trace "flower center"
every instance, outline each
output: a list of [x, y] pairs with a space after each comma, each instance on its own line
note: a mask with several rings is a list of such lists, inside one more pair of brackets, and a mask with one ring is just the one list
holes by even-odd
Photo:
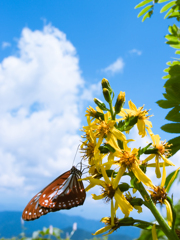
[[139, 161], [136, 156], [136, 155], [130, 152], [126, 151], [122, 151], [122, 152], [119, 162], [120, 163], [126, 167], [131, 168], [134, 163], [138, 163]]
[[153, 189], [154, 190], [152, 194], [151, 195], [152, 200], [156, 203], [154, 204], [159, 203], [160, 203], [162, 204], [166, 198], [167, 194], [164, 187], [160, 187], [158, 186]]
[[94, 156], [94, 152], [95, 144], [92, 142], [87, 142], [89, 143], [85, 143], [83, 148], [82, 149], [82, 153], [84, 154], [83, 157], [84, 160], [88, 159], [90, 162], [92, 160]]
[[166, 141], [162, 142], [161, 140], [161, 143], [157, 146], [155, 147], [157, 148], [159, 153], [167, 157], [168, 157], [172, 154], [170, 154], [170, 149], [167, 148], [171, 146], [172, 145], [165, 142]]
[[111, 184], [106, 184], [106, 187], [102, 189], [102, 191], [104, 195], [106, 202], [110, 201], [114, 196], [115, 192], [115, 188], [114, 190]]
[[107, 136], [110, 131], [110, 127], [105, 121], [101, 121], [101, 122], [97, 124], [98, 126], [96, 130], [96, 137], [100, 137], [101, 136], [102, 137]]

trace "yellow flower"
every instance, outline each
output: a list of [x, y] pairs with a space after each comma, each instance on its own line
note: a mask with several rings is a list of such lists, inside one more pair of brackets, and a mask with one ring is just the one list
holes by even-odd
[[[160, 205], [165, 204], [167, 213], [167, 220], [170, 227], [172, 226], [173, 218], [171, 206], [170, 204], [167, 200], [167, 191], [166, 193], [168, 186], [165, 190], [164, 185], [166, 180], [166, 176], [165, 163], [163, 165], [163, 174], [160, 186], [155, 186], [151, 189], [153, 190], [147, 190], [151, 193], [151, 197], [155, 204], [159, 203], [162, 204]], [[174, 175], [172, 178], [178, 173], [176, 171]], [[177, 170], [178, 172], [178, 169]]]
[[140, 135], [143, 137], [147, 135], [146, 132], [146, 126], [152, 128], [152, 124], [148, 119], [152, 116], [148, 116], [148, 111], [143, 109], [144, 106], [137, 108], [134, 103], [130, 100], [128, 103], [130, 109], [122, 109], [119, 115], [123, 117], [123, 119], [126, 119], [128, 117], [136, 117], [138, 118], [137, 123], [137, 127]]
[[152, 129], [147, 128], [151, 138], [153, 142], [152, 146], [157, 150], [157, 153], [152, 154], [150, 155], [145, 159], [144, 159], [142, 163], [145, 163], [149, 161], [154, 158], [155, 158], [155, 164], [153, 165], [151, 164], [150, 166], [154, 166], [156, 168], [155, 170], [157, 178], [159, 178], [161, 177], [160, 166], [161, 166], [159, 162], [160, 159], [162, 158], [167, 166], [169, 165], [176, 166], [167, 158], [170, 154], [169, 151], [171, 151], [167, 148], [171, 145], [168, 145], [168, 143], [160, 141], [161, 138], [160, 137], [158, 134], [156, 135], [153, 134], [151, 130]]
[[93, 199], [97, 200], [102, 199], [104, 198], [106, 201], [110, 201], [111, 199], [111, 218], [113, 218], [115, 214], [115, 210], [113, 206], [113, 197], [115, 200], [115, 206], [118, 206], [125, 215], [127, 217], [133, 209], [133, 208], [129, 202], [126, 199], [123, 194], [118, 187], [119, 181], [123, 174], [121, 170], [121, 168], [119, 171], [115, 179], [112, 176], [111, 180], [109, 179], [103, 166], [101, 166], [101, 172], [105, 181], [99, 179], [89, 178], [85, 178], [88, 179], [90, 182], [90, 184], [98, 185], [102, 187], [102, 191], [101, 195], [92, 194]]
[[125, 136], [122, 132], [115, 128], [116, 121], [112, 120], [111, 119], [111, 115], [108, 111], [105, 115], [104, 113], [104, 120], [99, 119], [98, 121], [97, 119], [93, 122], [88, 122], [88, 126], [84, 127], [84, 131], [85, 131], [89, 130], [94, 132], [94, 136], [99, 139], [98, 140], [95, 150], [96, 152], [103, 141], [104, 138], [106, 138], [106, 141], [110, 144], [112, 143], [118, 147], [117, 143], [117, 139], [118, 139], [124, 142], [125, 140], [126, 142], [126, 138]]
[[114, 218], [114, 223], [112, 223], [112, 219], [109, 217], [105, 217], [101, 219], [101, 223], [102, 221], [106, 226], [96, 231], [93, 235], [96, 235], [101, 234], [108, 231], [108, 233], [104, 235], [107, 235], [112, 233], [119, 228], [119, 223], [118, 219], [119, 220], [118, 218]]
[[118, 159], [119, 160], [116, 160], [112, 161], [112, 164], [116, 164], [120, 166], [120, 168], [123, 173], [128, 169], [128, 170], [133, 172], [137, 179], [142, 182], [147, 186], [152, 188], [154, 186], [152, 182], [141, 169], [139, 166], [141, 163], [139, 159], [137, 158], [138, 150], [139, 149], [134, 148], [131, 152], [131, 150], [125, 143], [124, 149], [122, 150], [118, 148], [115, 148], [115, 146], [112, 147], [114, 147], [116, 151], [114, 154]]

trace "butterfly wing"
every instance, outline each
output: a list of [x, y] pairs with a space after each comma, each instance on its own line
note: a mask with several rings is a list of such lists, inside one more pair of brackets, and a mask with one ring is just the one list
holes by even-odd
[[63, 174], [49, 185], [43, 192], [43, 193], [40, 197], [39, 202], [42, 207], [49, 208], [53, 210], [51, 211], [57, 211], [61, 209], [69, 209], [83, 204], [85, 199], [86, 195], [82, 181], [78, 181], [78, 180], [81, 176], [81, 171], [80, 171], [74, 167], [71, 167], [73, 168], [69, 171]]
[[37, 194], [35, 195], [27, 205], [24, 210], [22, 216], [23, 219], [27, 221], [34, 220], [45, 214], [63, 209], [69, 209], [83, 204], [85, 199], [86, 195], [82, 181], [78, 181], [78, 180], [81, 176], [81, 171], [80, 171], [74, 167], [73, 167], [68, 171], [64, 173], [57, 178]]
[[39, 199], [44, 189], [43, 190], [34, 196], [27, 205], [24, 210], [22, 214], [22, 218], [27, 221], [34, 220], [40, 217], [41, 216], [46, 214], [52, 210], [50, 209], [46, 209], [40, 206], [39, 203]]

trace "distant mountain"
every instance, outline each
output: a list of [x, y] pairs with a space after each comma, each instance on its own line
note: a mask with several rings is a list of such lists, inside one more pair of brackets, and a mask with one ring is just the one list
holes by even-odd
[[[92, 233], [82, 229], [77, 229], [71, 238], [71, 240], [87, 240], [91, 239], [96, 236], [91, 235], [93, 234]], [[108, 240], [132, 240], [133, 238], [129, 236], [125, 235], [116, 234], [112, 234], [108, 236]], [[67, 229], [63, 229], [63, 233], [61, 235], [62, 238], [65, 238], [66, 237], [66, 233], [70, 233], [72, 230], [72, 228], [65, 228]], [[102, 235], [98, 235], [97, 237], [102, 237]]]
[[[79, 216], [71, 216], [57, 212], [58, 213], [50, 213], [34, 221], [25, 222], [24, 224], [25, 232], [26, 236], [32, 236], [32, 232], [43, 229], [44, 226], [48, 228], [51, 224], [54, 227], [61, 228], [59, 229], [64, 230], [64, 234], [67, 232], [71, 233], [73, 223], [76, 222], [78, 229], [73, 236], [72, 240], [80, 240], [89, 239], [93, 238], [92, 232], [93, 233], [100, 228], [101, 228], [105, 225], [100, 222], [95, 220], [90, 220], [83, 218]], [[2, 237], [9, 238], [14, 236], [18, 236], [22, 231], [21, 220], [21, 212], [5, 211], [0, 212], [0, 238]], [[118, 239], [131, 240], [138, 237], [140, 233], [140, 229], [133, 227], [123, 227], [118, 230], [109, 237], [110, 240], [116, 240], [118, 234]], [[83, 236], [83, 239], [78, 237], [79, 236]], [[113, 238], [111, 239], [111, 237], [115, 237]], [[81, 233], [78, 232], [81, 231]]]

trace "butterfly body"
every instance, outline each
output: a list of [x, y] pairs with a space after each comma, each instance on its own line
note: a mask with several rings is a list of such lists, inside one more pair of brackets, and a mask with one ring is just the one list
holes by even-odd
[[37, 194], [33, 197], [24, 210], [22, 216], [23, 219], [28, 221], [36, 219], [43, 215], [47, 214], [49, 212], [54, 212], [63, 209], [69, 209], [83, 204], [85, 199], [86, 195], [82, 181], [77, 180], [81, 178], [82, 172], [73, 166], [70, 170], [64, 173], [57, 178]]

